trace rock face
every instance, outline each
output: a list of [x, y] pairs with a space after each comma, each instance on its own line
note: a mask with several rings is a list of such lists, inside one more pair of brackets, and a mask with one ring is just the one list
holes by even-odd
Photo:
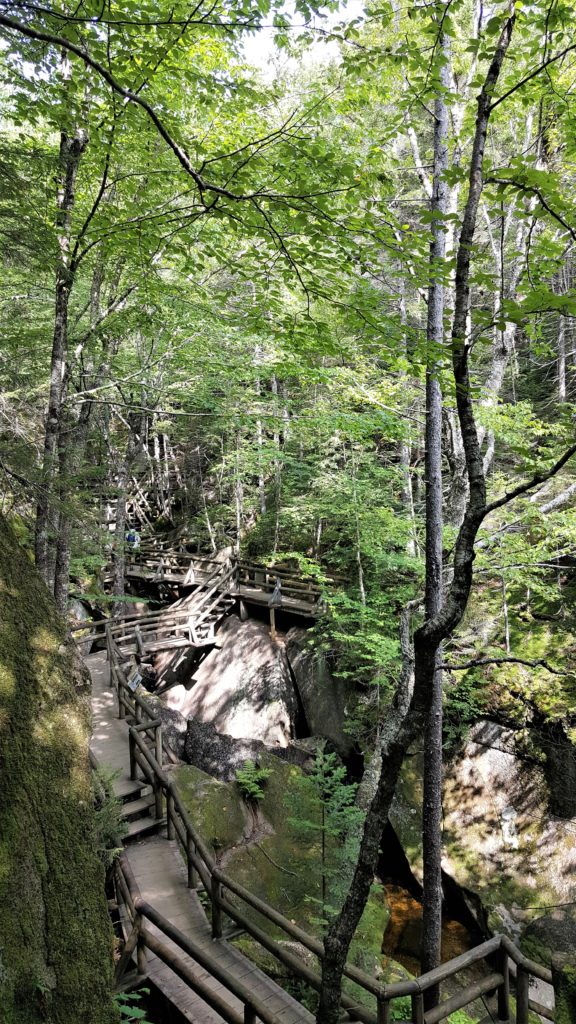
[[162, 732], [172, 750], [179, 759], [184, 759], [187, 728], [188, 722], [178, 711], [166, 706], [162, 699], [144, 690], [139, 690], [142, 696], [151, 705], [162, 722]]
[[[262, 801], [251, 812], [240, 798], [238, 786], [215, 781], [196, 768], [186, 765], [170, 769], [181, 797], [200, 834], [210, 842], [226, 874], [311, 933], [317, 935], [321, 932], [319, 900], [322, 894], [322, 811], [320, 801], [312, 785], [297, 768], [269, 754], [264, 754], [260, 763], [272, 771], [264, 785]], [[394, 961], [383, 960], [381, 953], [382, 939], [389, 915], [387, 904], [380, 890], [375, 889], [370, 896], [350, 951], [350, 960], [384, 981], [396, 981], [407, 975]], [[286, 939], [286, 933], [247, 904], [241, 903], [242, 912], [270, 936], [281, 941]], [[327, 884], [338, 889], [340, 876], [334, 869], [332, 840], [328, 839], [325, 847]], [[250, 955], [253, 951], [252, 944], [243, 939], [238, 943]]]
[[243, 738], [235, 738], [227, 734], [220, 734], [212, 724], [202, 722], [193, 718], [186, 723], [182, 716], [170, 709], [163, 709], [171, 715], [177, 715], [184, 724], [184, 740], [181, 753], [174, 749], [185, 761], [221, 781], [234, 781], [237, 771], [248, 760], [259, 762], [263, 756], [273, 753], [276, 757], [303, 768], [311, 767], [317, 749], [322, 747], [323, 741], [315, 738], [305, 742], [290, 743], [287, 747], [267, 747], [262, 741]]
[[266, 746], [260, 741], [233, 737], [227, 734], [220, 734], [212, 724], [192, 718], [187, 721], [187, 733], [185, 738], [184, 757], [188, 764], [192, 765], [216, 779], [226, 782], [234, 781], [237, 770], [241, 768], [247, 760], [258, 761], [261, 756], [267, 752]]
[[229, 616], [218, 633], [219, 647], [212, 650], [195, 673], [189, 686], [177, 685], [167, 692], [165, 699], [166, 705], [178, 711], [186, 718], [196, 717], [200, 722], [211, 723], [217, 731], [233, 737], [260, 740], [268, 746], [287, 746], [294, 733], [294, 725], [298, 709], [297, 700], [283, 646], [271, 640], [267, 627], [256, 621], [241, 622], [236, 616]]
[[[481, 924], [480, 905], [486, 909], [488, 927], [507, 933], [518, 941], [525, 927], [549, 905], [576, 901], [576, 819], [559, 819], [549, 811], [549, 793], [542, 766], [519, 757], [513, 732], [485, 719], [474, 726], [464, 750], [446, 770], [444, 796], [443, 868], [468, 896], [468, 904]], [[391, 821], [402, 842], [414, 873], [421, 878], [421, 828], [418, 808], [421, 804], [421, 757], [417, 754], [407, 759], [391, 814]], [[560, 930], [573, 927], [567, 917], [554, 923]]]
[[307, 630], [295, 627], [289, 631], [286, 638], [286, 653], [298, 690], [310, 732], [314, 735], [322, 736], [330, 742], [341, 756], [345, 757], [350, 753], [352, 746], [351, 738], [344, 733], [346, 695], [344, 683], [333, 678], [323, 653], [309, 646], [309, 634]]
[[0, 1019], [3, 1024], [111, 1024], [118, 1018], [112, 1003], [112, 930], [108, 919], [104, 891], [104, 870], [95, 853], [96, 826], [88, 758], [90, 727], [90, 703], [85, 671], [74, 650], [65, 643], [66, 629], [44, 584], [0, 516], [0, 914]]

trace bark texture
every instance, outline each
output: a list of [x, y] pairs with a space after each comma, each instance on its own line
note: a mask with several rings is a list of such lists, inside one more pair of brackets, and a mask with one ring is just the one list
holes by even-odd
[[[444, 338], [444, 282], [446, 246], [445, 217], [448, 209], [449, 191], [445, 176], [448, 166], [448, 113], [446, 94], [450, 87], [450, 53], [447, 37], [440, 31], [439, 43], [440, 59], [439, 84], [434, 111], [434, 168], [431, 210], [434, 215], [430, 253], [431, 278], [428, 293], [427, 339], [428, 349], [426, 384], [426, 429], [425, 468], [426, 489], [425, 616], [430, 620], [441, 610], [443, 599], [443, 575], [442, 402], [440, 379]], [[423, 934], [421, 958], [423, 971], [432, 970], [440, 961], [442, 906], [441, 858], [442, 854], [442, 690], [441, 649], [439, 645], [433, 656], [432, 693], [426, 722], [424, 750], [425, 764], [423, 804]], [[438, 993], [436, 987], [426, 993], [427, 1005], [435, 1005]]]
[[83, 129], [79, 129], [72, 135], [61, 133], [59, 157], [60, 172], [57, 204], [58, 260], [56, 269], [54, 326], [51, 359], [49, 394], [45, 430], [42, 475], [36, 514], [35, 557], [37, 568], [47, 583], [52, 580], [55, 554], [56, 530], [53, 487], [58, 461], [58, 450], [68, 346], [68, 319], [70, 296], [75, 273], [75, 268], [70, 256], [71, 227], [77, 177], [82, 155], [88, 143], [87, 135]]
[[113, 938], [104, 896], [104, 870], [94, 851], [98, 843], [88, 760], [90, 725], [89, 689], [86, 673], [74, 650], [65, 643], [65, 628], [40, 577], [4, 521], [0, 517], [0, 640], [2, 652], [0, 671], [0, 1019], [3, 1024], [113, 1024], [117, 1015], [111, 1000]]

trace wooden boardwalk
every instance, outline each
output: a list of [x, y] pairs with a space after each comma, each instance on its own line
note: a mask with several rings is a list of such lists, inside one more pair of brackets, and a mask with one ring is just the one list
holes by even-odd
[[[176, 842], [169, 841], [160, 833], [127, 845], [126, 854], [142, 897], [184, 934], [205, 950], [216, 965], [248, 986], [270, 1010], [278, 1024], [313, 1024], [314, 1016], [225, 940], [212, 940], [210, 925], [196, 892], [187, 887], [187, 873]], [[105, 654], [99, 653], [86, 658], [92, 678], [93, 733], [90, 748], [99, 765], [117, 773], [113, 786], [116, 796], [126, 799], [142, 786], [129, 779], [128, 729], [125, 721], [118, 720], [116, 696], [110, 686], [109, 670]], [[212, 1008], [155, 955], [147, 950], [147, 973], [149, 978], [191, 1024], [223, 1024], [224, 1018]], [[175, 945], [168, 942], [180, 960], [193, 970], [194, 974], [208, 982], [213, 993], [222, 997], [239, 1014], [244, 1006], [225, 987]], [[148, 924], [149, 931], [167, 940], [153, 925]]]
[[[224, 940], [212, 940], [210, 926], [196, 892], [187, 888], [187, 875], [177, 844], [158, 836], [127, 846], [128, 859], [143, 898], [187, 936], [203, 947], [218, 965], [249, 986], [266, 1004], [274, 1014], [279, 1024], [297, 1024], [313, 1021], [313, 1016], [277, 985], [236, 949]], [[223, 1019], [185, 984], [174, 975], [170, 968], [148, 951], [148, 977], [162, 991], [170, 994], [170, 998], [187, 1020], [204, 1024], [218, 1024]], [[244, 1005], [216, 980], [212, 978], [210, 988], [241, 1013]], [[199, 976], [208, 981], [211, 975], [168, 941], [175, 954]], [[165, 941], [165, 937], [152, 925], [147, 925], [152, 932]]]

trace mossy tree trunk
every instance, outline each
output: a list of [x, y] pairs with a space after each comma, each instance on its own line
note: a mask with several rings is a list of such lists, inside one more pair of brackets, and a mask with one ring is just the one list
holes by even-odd
[[65, 642], [65, 627], [43, 582], [4, 521], [0, 520], [0, 1024], [79, 1024], [110, 1024], [118, 1018], [111, 998], [113, 937], [105, 905], [103, 868], [95, 851], [95, 824], [88, 757], [90, 710], [87, 674], [73, 648]]

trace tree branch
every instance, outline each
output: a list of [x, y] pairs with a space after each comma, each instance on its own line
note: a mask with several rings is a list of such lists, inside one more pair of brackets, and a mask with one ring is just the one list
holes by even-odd
[[117, 93], [127, 101], [140, 107], [152, 122], [160, 135], [176, 157], [182, 167], [195, 183], [201, 195], [207, 192], [237, 202], [252, 201], [258, 193], [238, 194], [205, 180], [193, 166], [187, 153], [174, 139], [152, 106], [140, 96], [120, 84], [106, 67], [92, 57], [84, 49], [62, 36], [23, 24], [0, 12], [0, 24], [11, 30], [34, 40], [48, 43], [72, 53], [93, 70]]
[[554, 476], [570, 459], [576, 452], [576, 443], [566, 450], [559, 460], [548, 471], [537, 474], [531, 479], [519, 485], [511, 491], [507, 492], [500, 498], [488, 504], [485, 511], [486, 516], [497, 509], [504, 506], [517, 497], [525, 493]]
[[518, 82], [500, 97], [491, 104], [490, 109], [490, 113], [525, 84], [531, 80], [552, 64], [556, 62], [570, 52], [576, 50], [576, 44], [572, 44], [541, 64], [533, 71]]
[[514, 663], [533, 668], [542, 667], [552, 674], [562, 676], [570, 674], [563, 670], [556, 669], [543, 659], [532, 661], [516, 657], [505, 657], [478, 659], [474, 659], [466, 663], [456, 664], [445, 663], [440, 666], [443, 670], [450, 671], [465, 671], [476, 666], [491, 665], [496, 665], [510, 663]]

